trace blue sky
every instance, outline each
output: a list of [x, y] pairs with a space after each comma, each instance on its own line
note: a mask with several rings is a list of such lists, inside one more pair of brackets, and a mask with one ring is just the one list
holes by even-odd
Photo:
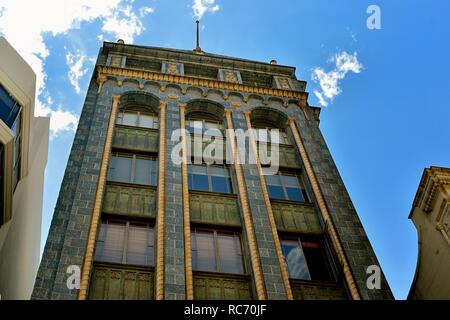
[[[262, 61], [277, 60], [279, 64], [295, 66], [297, 78], [308, 81], [311, 105], [321, 105], [314, 91], [329, 95], [321, 115], [321, 129], [393, 291], [398, 300], [406, 297], [414, 274], [417, 256], [417, 234], [408, 216], [423, 169], [431, 165], [450, 167], [450, 129], [448, 125], [450, 93], [450, 2], [446, 1], [390, 1], [321, 1], [317, 0], [265, 1], [196, 0], [197, 15], [201, 15], [201, 46], [204, 51]], [[38, 1], [0, 0], [0, 30], [32, 66], [38, 76], [39, 93], [35, 114], [51, 116], [52, 131], [45, 184], [42, 235], [44, 245], [82, 105], [95, 60], [103, 39], [113, 41], [120, 37], [128, 43], [193, 50], [195, 30], [193, 0], [180, 1], [104, 0]], [[368, 30], [366, 9], [372, 3], [381, 8], [381, 30]], [[350, 65], [346, 73], [336, 66], [336, 57], [346, 53]], [[335, 76], [338, 71], [338, 82], [325, 82]], [[22, 21], [21, 28], [17, 28], [17, 21]], [[321, 76], [313, 80], [314, 73]]]

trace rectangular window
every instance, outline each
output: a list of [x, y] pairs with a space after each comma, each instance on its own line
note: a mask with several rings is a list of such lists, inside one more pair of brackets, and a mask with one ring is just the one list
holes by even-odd
[[192, 262], [194, 270], [216, 272], [243, 274], [244, 272], [244, 267], [241, 246], [240, 238], [239, 234], [231, 232], [208, 231], [198, 230], [194, 229], [191, 234], [191, 238]]
[[[261, 142], [271, 143], [282, 144], [290, 145], [291, 143], [289, 139], [286, 131], [282, 129], [272, 128], [254, 128], [255, 137], [256, 141]], [[275, 132], [278, 131], [278, 134]]]
[[189, 189], [193, 190], [202, 191], [224, 193], [232, 193], [231, 179], [230, 175], [229, 168], [225, 166], [205, 165], [188, 165], [188, 183]]
[[4, 145], [0, 143], [0, 226], [3, 225], [5, 217], [5, 213], [4, 194], [4, 181], [5, 170], [4, 163]]
[[97, 240], [95, 257], [96, 261], [115, 263], [134, 265], [154, 266], [154, 230], [148, 224], [142, 223], [135, 223], [115, 221], [105, 220], [101, 225]]
[[186, 120], [186, 130], [187, 130], [192, 134], [205, 135], [214, 136], [218, 136], [222, 137], [223, 135], [222, 133], [224, 129], [223, 124], [222, 122], [209, 120], [196, 120], [190, 119], [192, 120]]
[[273, 199], [288, 200], [292, 201], [303, 202], [308, 201], [307, 194], [301, 179], [300, 175], [279, 172], [275, 175], [266, 175], [265, 177], [268, 190], [270, 198]]
[[135, 111], [124, 111], [126, 112], [121, 111], [118, 115], [116, 122], [116, 124], [146, 128], [155, 129], [159, 129], [159, 120], [157, 116], [152, 114], [148, 114]]
[[0, 83], [0, 119], [11, 129], [21, 109], [20, 105], [9, 93]]
[[13, 133], [14, 137], [14, 141], [13, 162], [13, 188], [14, 190], [20, 180], [21, 158], [22, 148], [21, 148], [22, 120], [22, 114], [23, 113], [19, 112], [11, 129]]
[[157, 182], [157, 159], [146, 158], [134, 155], [127, 155], [117, 154], [112, 156], [111, 156], [108, 173], [108, 181], [145, 185], [156, 186]]
[[290, 278], [295, 279], [324, 281], [331, 281], [332, 279], [328, 261], [321, 241], [313, 241], [303, 240], [300, 238], [294, 238], [290, 239], [280, 239], [283, 253], [288, 270]]

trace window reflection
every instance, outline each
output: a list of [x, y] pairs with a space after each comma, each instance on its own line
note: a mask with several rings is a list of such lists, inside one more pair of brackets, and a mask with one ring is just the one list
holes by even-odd
[[270, 198], [275, 199], [295, 201], [303, 202], [307, 201], [306, 191], [305, 190], [302, 182], [300, 176], [293, 174], [279, 172], [275, 175], [269, 175], [265, 176], [267, 186]]
[[110, 181], [126, 183], [130, 183], [155, 186], [157, 183], [157, 161], [154, 159], [145, 158], [134, 155], [117, 155], [112, 156], [110, 160], [107, 179]]

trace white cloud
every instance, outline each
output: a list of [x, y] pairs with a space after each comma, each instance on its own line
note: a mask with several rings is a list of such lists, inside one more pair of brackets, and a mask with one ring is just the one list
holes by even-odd
[[314, 81], [319, 83], [321, 91], [314, 89], [314, 93], [318, 99], [321, 106], [328, 106], [329, 103], [332, 102], [333, 98], [341, 93], [341, 90], [338, 83], [345, 77], [348, 72], [359, 73], [362, 71], [363, 65], [357, 60], [357, 53], [350, 54], [344, 51], [333, 56], [331, 60], [336, 66], [330, 71], [326, 72], [321, 67], [317, 67], [313, 70], [312, 77]]
[[62, 110], [60, 106], [57, 110], [51, 110], [50, 127], [51, 133], [50, 138], [54, 140], [60, 132], [69, 131], [75, 131], [77, 127], [78, 117], [71, 112]]
[[80, 79], [86, 74], [88, 70], [85, 66], [85, 64], [88, 60], [87, 55], [82, 52], [78, 50], [74, 53], [66, 53], [66, 62], [69, 67], [69, 71], [68, 75], [70, 82], [73, 86], [77, 94], [80, 94], [81, 91], [79, 83]]
[[139, 10], [139, 15], [140, 17], [144, 17], [146, 15], [150, 13], [153, 13], [154, 11], [154, 9], [150, 7], [141, 7]]
[[[53, 36], [63, 34], [69, 30], [79, 28], [82, 22], [92, 22], [98, 18], [102, 24], [102, 31], [117, 38], [121, 38], [128, 43], [132, 43], [135, 37], [143, 32], [144, 28], [141, 20], [131, 6], [134, 0], [68, 0], [64, 1], [56, 0], [41, 0], [37, 1], [17, 0], [2, 0], [0, 4], [0, 31], [12, 45], [30, 65], [36, 74], [37, 78], [37, 96], [35, 110], [35, 116], [46, 116], [55, 117], [51, 121], [53, 130], [52, 134], [66, 130], [75, 130], [74, 126], [76, 115], [60, 107], [56, 108], [46, 99], [38, 98], [43, 95], [49, 96], [45, 86], [46, 76], [44, 68], [44, 62], [49, 53], [43, 39], [43, 34], [47, 33]], [[80, 72], [84, 71], [83, 67], [74, 66], [73, 80], [76, 80]], [[55, 121], [62, 121], [57, 125]], [[149, 9], [143, 11], [148, 13]]]
[[201, 19], [206, 12], [214, 13], [218, 11], [220, 9], [219, 5], [215, 4], [215, 0], [194, 0], [194, 2], [192, 6], [192, 8], [194, 12], [194, 16], [199, 20]]

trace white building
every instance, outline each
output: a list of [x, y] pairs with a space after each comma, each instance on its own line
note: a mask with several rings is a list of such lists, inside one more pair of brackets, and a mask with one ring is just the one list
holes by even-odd
[[2, 299], [30, 299], [39, 263], [43, 196], [44, 172], [47, 161], [49, 132], [49, 118], [34, 117], [34, 111], [36, 76], [30, 67], [6, 40], [4, 37], [0, 37], [0, 211], [0, 294]]

